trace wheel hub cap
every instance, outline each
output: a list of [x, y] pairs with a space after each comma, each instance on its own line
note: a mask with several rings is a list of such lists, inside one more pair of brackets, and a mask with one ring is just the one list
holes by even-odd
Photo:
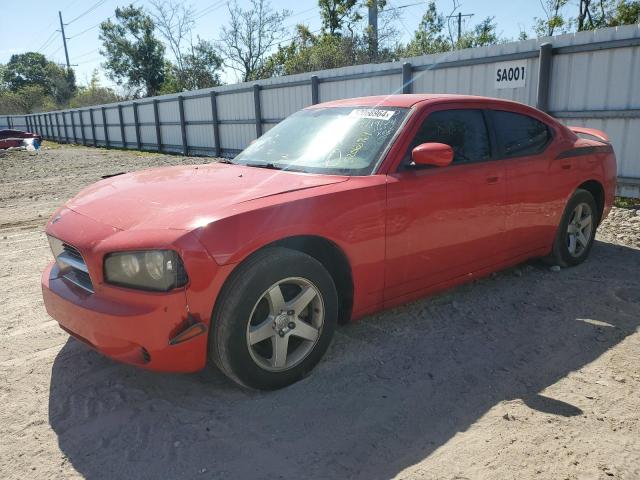
[[314, 348], [320, 336], [324, 322], [324, 303], [319, 289], [308, 279], [294, 277], [281, 280], [267, 289], [256, 302], [247, 325], [247, 345], [251, 356], [255, 363], [265, 370], [274, 371], [282, 371], [292, 368], [306, 358]]
[[591, 208], [587, 203], [580, 203], [575, 207], [567, 227], [567, 241], [569, 254], [575, 257], [579, 257], [586, 251], [592, 239], [593, 220], [593, 216]]

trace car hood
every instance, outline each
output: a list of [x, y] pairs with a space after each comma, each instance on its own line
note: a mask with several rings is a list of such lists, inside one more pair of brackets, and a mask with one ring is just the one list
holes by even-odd
[[218, 163], [203, 165], [171, 167], [146, 170], [112, 177], [98, 182], [83, 190], [66, 204], [67, 208], [105, 224], [124, 230], [139, 228], [163, 228], [190, 229], [201, 219], [206, 219], [206, 223], [230, 214], [234, 205], [288, 192], [317, 187], [346, 181], [350, 177], [344, 176], [309, 174]]

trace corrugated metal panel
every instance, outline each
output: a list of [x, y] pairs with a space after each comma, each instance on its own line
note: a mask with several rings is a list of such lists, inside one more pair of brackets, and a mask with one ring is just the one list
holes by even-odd
[[156, 131], [154, 126], [141, 126], [140, 129], [141, 143], [148, 145], [156, 144]]
[[291, 87], [270, 89], [261, 91], [261, 105], [262, 117], [266, 119], [281, 119], [311, 104], [311, 85], [300, 85]]
[[211, 110], [211, 101], [209, 97], [199, 97], [191, 100], [189, 97], [185, 97], [183, 104], [184, 106], [185, 119], [188, 121], [208, 121], [212, 119]]
[[242, 93], [223, 95], [218, 95], [217, 100], [218, 116], [219, 120], [239, 120], [254, 119], [254, 105], [253, 92], [244, 92]]
[[139, 122], [144, 124], [145, 123], [154, 123], [154, 113], [152, 104], [142, 104], [138, 106], [138, 112]]
[[182, 145], [182, 140], [181, 133], [179, 125], [164, 125], [160, 127], [161, 132], [162, 144], [165, 145], [176, 145], [178, 146]]
[[177, 99], [169, 102], [163, 102], [158, 104], [159, 117], [161, 118], [162, 122], [179, 122], [179, 110], [178, 103]]
[[342, 80], [320, 83], [319, 94], [319, 98], [321, 102], [361, 96], [382, 95], [402, 92], [402, 80], [401, 75], [386, 75], [369, 78], [346, 80]]
[[220, 125], [220, 130], [221, 144], [224, 149], [244, 149], [255, 137], [255, 127], [252, 125]]
[[210, 125], [189, 125], [187, 128], [187, 142], [190, 147], [215, 147], [214, 142], [212, 126]]

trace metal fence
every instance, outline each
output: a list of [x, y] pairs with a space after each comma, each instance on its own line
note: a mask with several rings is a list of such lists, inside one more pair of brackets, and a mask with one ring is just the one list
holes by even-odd
[[[618, 158], [619, 194], [640, 197], [640, 51], [640, 24], [510, 43], [411, 58], [403, 62], [361, 65], [214, 88], [99, 106], [19, 116], [0, 116], [0, 128], [10, 127], [35, 131], [50, 139], [95, 146], [137, 149], [197, 155], [234, 155], [256, 138], [290, 114], [306, 106], [330, 100], [360, 96], [399, 93], [455, 93], [480, 95], [511, 99], [535, 106], [570, 124], [597, 128], [609, 133]], [[526, 76], [515, 81], [497, 82], [496, 73], [522, 68]]]

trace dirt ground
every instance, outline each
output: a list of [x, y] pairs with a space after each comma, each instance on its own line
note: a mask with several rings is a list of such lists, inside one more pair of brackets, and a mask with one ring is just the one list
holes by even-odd
[[67, 146], [42, 150], [38, 156], [18, 151], [0, 157], [0, 479], [87, 477], [91, 479], [227, 478], [492, 479], [640, 479], [640, 210], [617, 210], [602, 227], [589, 260], [579, 267], [555, 272], [535, 261], [442, 294], [339, 328], [329, 352], [312, 375], [292, 387], [268, 394], [241, 390], [213, 369], [190, 375], [154, 374], [112, 362], [67, 336], [43, 310], [39, 275], [51, 257], [42, 227], [55, 207], [102, 175], [159, 165], [201, 163], [203, 159]]

